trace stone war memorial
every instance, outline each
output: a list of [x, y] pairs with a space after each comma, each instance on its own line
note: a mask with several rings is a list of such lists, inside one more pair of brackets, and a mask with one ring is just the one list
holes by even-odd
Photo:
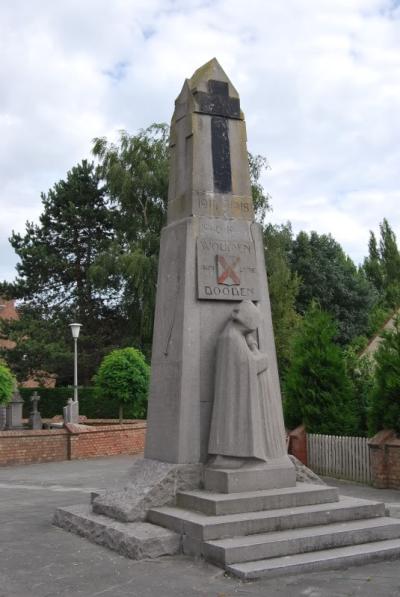
[[133, 461], [128, 480], [93, 497], [92, 503], [56, 510], [54, 524], [134, 559], [182, 553], [203, 557], [244, 579], [341, 567], [400, 555], [400, 521], [386, 517], [384, 503], [338, 496], [337, 489], [327, 486], [314, 475], [314, 482], [301, 482], [287, 451], [261, 229], [254, 219], [244, 118], [238, 93], [216, 59], [212, 59], [186, 80], [175, 103], [170, 136], [170, 172], [167, 221], [161, 239], [145, 456]]

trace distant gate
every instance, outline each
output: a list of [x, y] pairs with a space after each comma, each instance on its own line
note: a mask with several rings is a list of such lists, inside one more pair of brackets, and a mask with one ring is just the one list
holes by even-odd
[[316, 434], [307, 434], [307, 442], [308, 466], [319, 475], [336, 477], [358, 482], [367, 483], [371, 483], [371, 471], [368, 442], [368, 438], [324, 435]]

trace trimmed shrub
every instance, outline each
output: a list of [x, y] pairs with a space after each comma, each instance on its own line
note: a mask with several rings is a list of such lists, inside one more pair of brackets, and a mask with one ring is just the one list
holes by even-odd
[[150, 369], [146, 362], [143, 354], [139, 350], [129, 347], [127, 348], [114, 350], [104, 358], [95, 377], [95, 386], [100, 396], [107, 399], [119, 407], [119, 418], [122, 419], [123, 412], [123, 408], [126, 407], [125, 412], [129, 411], [130, 415], [136, 418], [145, 418], [147, 411], [147, 400], [149, 383]]

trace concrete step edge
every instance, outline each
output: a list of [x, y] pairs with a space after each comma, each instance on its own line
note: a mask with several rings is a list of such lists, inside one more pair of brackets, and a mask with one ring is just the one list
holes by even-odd
[[279, 509], [331, 503], [339, 501], [338, 488], [318, 486], [314, 485], [305, 489], [292, 488], [296, 491], [265, 490], [228, 494], [220, 494], [202, 490], [177, 493], [177, 506], [184, 509], [192, 510], [208, 515], [220, 515], [272, 509]]
[[378, 517], [376, 518], [358, 519], [353, 521], [337, 522], [324, 525], [319, 525], [294, 529], [290, 529], [274, 532], [261, 533], [253, 535], [241, 536], [216, 540], [210, 540], [205, 543], [218, 547], [222, 547], [227, 549], [231, 547], [240, 545], [244, 546], [253, 545], [264, 542], [272, 543], [276, 541], [285, 540], [289, 538], [299, 538], [317, 535], [323, 535], [331, 533], [340, 532], [345, 530], [351, 532], [359, 529], [392, 527], [398, 529], [400, 534], [400, 520], [393, 519], [389, 517]]
[[400, 539], [394, 539], [359, 545], [320, 551], [296, 555], [229, 565], [225, 567], [227, 571], [240, 578], [248, 580], [258, 578], [273, 577], [291, 574], [297, 574], [342, 568], [346, 566], [366, 564], [371, 562], [396, 558], [400, 556]]
[[150, 510], [148, 514], [148, 521], [163, 526], [183, 535], [187, 535], [197, 540], [205, 541], [243, 535], [252, 535], [264, 532], [275, 532], [292, 528], [308, 527], [350, 520], [374, 518], [384, 516], [384, 504], [362, 500], [345, 499], [340, 502], [326, 505], [310, 506], [289, 509], [254, 512], [220, 516], [209, 516], [173, 507], [166, 507]]
[[[268, 559], [298, 554], [314, 552], [348, 546], [394, 539], [400, 539], [400, 524], [393, 524], [389, 519], [389, 522], [383, 522], [379, 519], [370, 519], [366, 521], [357, 521], [360, 525], [353, 522], [328, 525], [321, 527], [309, 527], [305, 529], [295, 530], [278, 533], [263, 534], [244, 537], [236, 537], [229, 540], [213, 541], [204, 542], [202, 549], [205, 558], [221, 565]], [[377, 524], [371, 524], [376, 520]]]
[[265, 510], [256, 512], [249, 512], [212, 516], [175, 506], [166, 506], [150, 509], [148, 514], [157, 513], [178, 517], [199, 524], [215, 524], [248, 520], [254, 520], [260, 517], [283, 517], [295, 513], [300, 514], [335, 510], [339, 510], [347, 508], [370, 507], [382, 511], [381, 517], [385, 511], [384, 503], [380, 502], [345, 496], [341, 498], [338, 502], [333, 502], [320, 504], [269, 510]]
[[178, 495], [185, 495], [210, 499], [214, 499], [224, 501], [234, 500], [238, 498], [264, 496], [270, 496], [289, 495], [301, 493], [306, 493], [318, 491], [328, 491], [333, 490], [338, 491], [336, 487], [327, 485], [321, 485], [305, 483], [298, 483], [294, 487], [271, 489], [260, 490], [244, 492], [237, 492], [228, 494], [224, 493], [218, 493], [202, 489], [189, 490], [178, 492]]

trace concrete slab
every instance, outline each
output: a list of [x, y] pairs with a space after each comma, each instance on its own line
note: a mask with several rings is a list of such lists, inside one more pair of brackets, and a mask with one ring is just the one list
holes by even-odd
[[208, 515], [221, 515], [245, 512], [287, 508], [338, 501], [338, 493], [336, 488], [302, 483], [298, 483], [295, 487], [288, 488], [226, 494], [210, 492], [203, 490], [180, 492], [177, 496], [177, 505], [182, 508], [198, 511]]
[[209, 541], [204, 544], [203, 550], [204, 556], [211, 561], [222, 565], [247, 562], [255, 560], [279, 557], [359, 544], [400, 538], [400, 522], [387, 517], [363, 520], [284, 531], [231, 538], [218, 541]]
[[228, 571], [243, 579], [249, 580], [258, 578], [278, 576], [296, 573], [301, 573], [331, 569], [335, 567], [340, 568], [383, 559], [398, 558], [400, 554], [400, 539], [395, 539], [378, 542], [324, 550], [313, 553], [296, 554], [296, 555], [231, 565], [227, 567]]
[[221, 469], [205, 468], [204, 473], [204, 485], [206, 490], [224, 493], [230, 493], [271, 489], [277, 488], [292, 487], [296, 485], [296, 471], [289, 459], [284, 459], [288, 461], [277, 464], [262, 464], [258, 466], [238, 468], [239, 469]]
[[[125, 597], [210, 597], [216, 596], [233, 597], [241, 595], [248, 597], [342, 597], [346, 595], [361, 595], [365, 597], [397, 597], [400, 593], [399, 561], [389, 561], [365, 564], [354, 568], [294, 575], [246, 582], [225, 575], [223, 570], [203, 561], [183, 556], [168, 556], [155, 560], [133, 561], [72, 534], [62, 531], [50, 524], [55, 508], [80, 503], [89, 497], [91, 489], [98, 491], [111, 485], [129, 469], [133, 458], [127, 455], [98, 459], [2, 468], [0, 472], [0, 519], [2, 554], [0, 565], [0, 596], [5, 597]], [[374, 499], [383, 500], [384, 496], [384, 492]], [[358, 485], [357, 490], [362, 491], [363, 487]]]
[[208, 516], [198, 513], [174, 507], [155, 508], [149, 511], [148, 520], [181, 534], [187, 534], [196, 539], [205, 541], [266, 532], [270, 532], [332, 523], [337, 522], [385, 516], [385, 508], [383, 503], [346, 497], [338, 502], [300, 507], [258, 512], [252, 512], [219, 516]]
[[90, 505], [79, 505], [66, 508], [57, 508], [52, 523], [63, 529], [81, 536], [96, 544], [102, 545], [125, 556], [135, 560], [157, 557], [179, 553], [180, 549], [180, 536], [173, 532], [158, 526], [143, 522], [123, 523], [98, 514], [93, 513]]

